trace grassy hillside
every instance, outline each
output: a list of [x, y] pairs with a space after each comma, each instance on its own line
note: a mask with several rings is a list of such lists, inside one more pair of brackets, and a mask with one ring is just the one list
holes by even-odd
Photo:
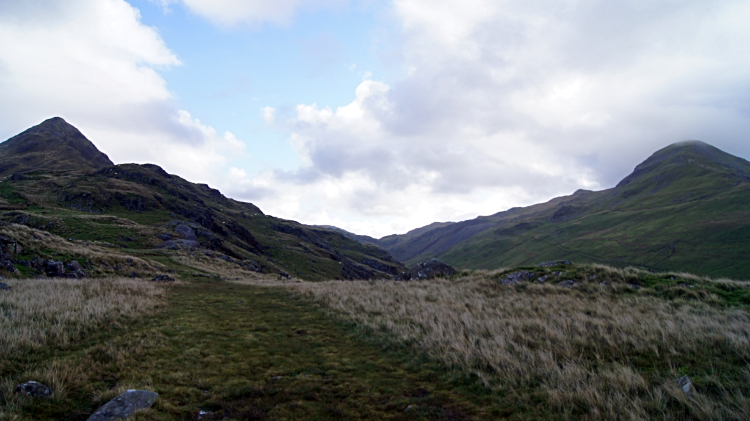
[[597, 192], [583, 191], [545, 203], [525, 208], [518, 208], [492, 215], [433, 229], [388, 248], [396, 258], [410, 264], [436, 257], [460, 268], [490, 268], [530, 264], [544, 260], [565, 259], [583, 262], [595, 262], [618, 266], [635, 266], [656, 270], [680, 270], [709, 275], [750, 279], [750, 262], [741, 256], [750, 254], [750, 163], [725, 153], [702, 142], [684, 142], [660, 150], [639, 166], [613, 189]]

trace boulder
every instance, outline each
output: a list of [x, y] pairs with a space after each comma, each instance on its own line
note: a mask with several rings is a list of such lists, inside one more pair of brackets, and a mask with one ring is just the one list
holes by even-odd
[[88, 419], [88, 421], [109, 421], [125, 419], [134, 416], [137, 410], [149, 408], [154, 404], [158, 396], [158, 393], [141, 390], [128, 390], [110, 401], [95, 411]]
[[155, 276], [152, 280], [152, 282], [174, 282], [175, 280], [174, 278], [168, 275], [162, 274]]
[[252, 271], [260, 273], [263, 273], [263, 268], [256, 262], [251, 260], [249, 261], [241, 262], [237, 262], [237, 264], [246, 269]]
[[567, 280], [565, 281], [560, 282], [556, 285], [568, 288], [571, 288], [580, 284], [572, 280]]
[[562, 266], [566, 266], [571, 265], [573, 264], [569, 261], [565, 260], [554, 260], [556, 261], [551, 261], [543, 262], [536, 265], [539, 267], [547, 267]]
[[410, 280], [431, 279], [437, 277], [443, 277], [452, 275], [456, 273], [456, 270], [442, 261], [433, 258], [427, 261], [419, 263], [412, 268], [407, 272], [403, 272], [397, 276], [396, 280]]
[[191, 240], [196, 241], [197, 237], [195, 233], [192, 228], [184, 224], [180, 224], [175, 227], [174, 231], [184, 239], [187, 240]]
[[69, 273], [68, 277], [79, 279], [81, 278], [85, 278], [86, 274], [85, 270], [82, 267], [75, 259], [66, 264], [65, 267]]
[[529, 281], [535, 278], [536, 274], [525, 270], [513, 272], [501, 277], [498, 282], [504, 285], [514, 285], [520, 282]]
[[48, 260], [44, 264], [44, 268], [45, 274], [49, 277], [65, 277], [65, 270], [64, 265], [62, 261]]
[[685, 394], [689, 396], [692, 395], [692, 384], [690, 379], [687, 375], [685, 376], [684, 376], [678, 380], [678, 384], [681, 388]]
[[8, 291], [12, 289], [8, 284], [2, 283], [0, 281], [0, 291]]
[[25, 394], [26, 396], [37, 397], [42, 397], [46, 398], [52, 393], [49, 387], [41, 383], [31, 380], [24, 383], [16, 385], [14, 389], [15, 392]]

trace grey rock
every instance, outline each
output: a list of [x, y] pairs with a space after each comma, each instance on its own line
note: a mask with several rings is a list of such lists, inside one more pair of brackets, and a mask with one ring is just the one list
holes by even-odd
[[70, 272], [69, 273], [68, 277], [80, 279], [86, 277], [86, 272], [76, 260], [72, 260], [72, 261], [65, 265], [66, 269]]
[[455, 269], [449, 265], [437, 259], [434, 258], [427, 261], [419, 263], [412, 268], [407, 272], [403, 272], [397, 276], [396, 280], [410, 280], [431, 279], [437, 277], [443, 277], [452, 275], [456, 273]]
[[128, 390], [110, 401], [95, 411], [88, 419], [88, 421], [108, 421], [125, 419], [134, 415], [139, 410], [151, 407], [155, 402], [158, 396], [158, 393], [141, 390]]
[[197, 237], [193, 229], [188, 226], [184, 224], [180, 224], [175, 227], [174, 231], [186, 240], [193, 240], [193, 241], [197, 240]]
[[173, 236], [167, 233], [162, 233], [157, 237], [164, 241], [166, 241], [173, 240], [174, 238]]
[[690, 284], [686, 283], [681, 283], [677, 286], [688, 288], [694, 288], [694, 286]]
[[559, 283], [556, 285], [568, 288], [571, 288], [580, 284], [572, 280], [567, 280]]
[[549, 276], [547, 275], [545, 275], [541, 277], [536, 281], [540, 283], [545, 283], [549, 278]]
[[685, 376], [684, 376], [678, 380], [678, 385], [682, 388], [683, 392], [689, 396], [692, 395], [693, 390], [691, 381], [687, 375]]
[[65, 277], [65, 272], [64, 265], [62, 261], [48, 260], [45, 263], [45, 272], [48, 277]]
[[553, 261], [551, 261], [543, 262], [536, 265], [539, 267], [550, 267], [567, 265], [571, 265], [573, 264], [569, 261], [565, 260], [557, 260]]
[[528, 271], [525, 270], [513, 272], [502, 277], [497, 281], [504, 285], [514, 285], [520, 282], [532, 280], [536, 275]]
[[260, 273], [263, 273], [263, 269], [257, 262], [250, 260], [251, 261], [241, 262], [237, 262], [237, 264], [246, 269], [252, 271]]
[[8, 291], [12, 289], [9, 285], [4, 283], [0, 283], [0, 291]]
[[168, 275], [162, 274], [155, 276], [152, 280], [152, 282], [174, 282], [175, 280], [174, 278]]
[[22, 393], [27, 396], [36, 397], [47, 397], [52, 393], [49, 387], [41, 383], [31, 380], [24, 383], [14, 386], [14, 391], [17, 393]]

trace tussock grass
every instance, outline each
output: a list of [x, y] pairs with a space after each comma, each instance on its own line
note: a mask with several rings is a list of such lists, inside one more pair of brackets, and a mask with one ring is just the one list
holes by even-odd
[[[299, 283], [286, 286], [331, 310], [339, 317], [362, 326], [368, 334], [379, 334], [418, 350], [452, 367], [478, 376], [486, 386], [515, 401], [520, 413], [546, 413], [565, 419], [750, 419], [750, 315], [745, 307], [726, 307], [716, 295], [708, 294], [689, 300], [678, 298], [666, 300], [655, 295], [651, 288], [634, 289], [628, 284], [647, 284], [648, 272], [632, 269], [617, 269], [599, 265], [588, 265], [576, 269], [569, 274], [582, 282], [578, 288], [565, 288], [552, 284], [526, 283], [514, 286], [501, 286], [496, 283], [498, 272], [479, 271], [456, 278], [401, 283], [392, 281]], [[747, 284], [726, 280], [715, 281], [683, 274], [660, 274], [661, 278], [679, 277], [696, 282], [713, 282], [747, 289]], [[675, 381], [684, 374], [690, 375], [697, 391], [688, 398]]]
[[25, 353], [44, 347], [65, 347], [86, 332], [101, 326], [113, 327], [128, 320], [153, 311], [159, 304], [166, 291], [163, 285], [138, 279], [122, 278], [104, 278], [100, 279], [48, 279], [4, 280], [13, 290], [0, 292], [0, 354], [6, 362]]

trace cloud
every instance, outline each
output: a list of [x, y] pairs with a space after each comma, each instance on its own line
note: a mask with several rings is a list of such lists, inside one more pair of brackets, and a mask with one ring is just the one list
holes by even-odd
[[[743, 52], [750, 41], [750, 5], [742, 1], [707, 2], [687, 0], [649, 2], [637, 0], [618, 2], [592, 1], [394, 0], [394, 11], [402, 25], [401, 65], [408, 71], [402, 79], [388, 82], [366, 79], [357, 88], [353, 102], [335, 109], [300, 103], [295, 117], [287, 122], [290, 139], [306, 165], [297, 172], [268, 174], [282, 197], [276, 198], [282, 216], [301, 218], [314, 214], [318, 223], [340, 222], [345, 229], [363, 227], [367, 215], [380, 218], [360, 232], [384, 235], [401, 224], [393, 219], [400, 215], [418, 226], [437, 220], [493, 213], [513, 206], [530, 204], [582, 188], [595, 189], [611, 187], [654, 151], [673, 142], [699, 138], [737, 155], [750, 156], [750, 145], [744, 140], [750, 126], [750, 58]], [[337, 183], [336, 195], [319, 195]]]
[[299, 9], [315, 9], [321, 7], [333, 7], [344, 3], [348, 0], [277, 0], [273, 1], [257, 0], [155, 0], [166, 8], [171, 4], [181, 2], [192, 12], [218, 25], [231, 27], [239, 24], [254, 25], [269, 23], [283, 25], [287, 24]]
[[121, 0], [68, 0], [50, 1], [10, 2], [0, 10], [0, 39], [4, 40], [0, 53], [0, 92], [0, 132], [7, 138], [52, 116], [61, 116], [78, 128], [115, 162], [153, 162], [194, 181], [217, 183], [221, 181], [217, 167], [225, 164], [232, 157], [242, 156], [245, 145], [229, 133], [221, 135], [177, 107], [160, 73], [180, 64], [179, 59], [165, 44], [156, 30], [142, 24], [138, 10]]

